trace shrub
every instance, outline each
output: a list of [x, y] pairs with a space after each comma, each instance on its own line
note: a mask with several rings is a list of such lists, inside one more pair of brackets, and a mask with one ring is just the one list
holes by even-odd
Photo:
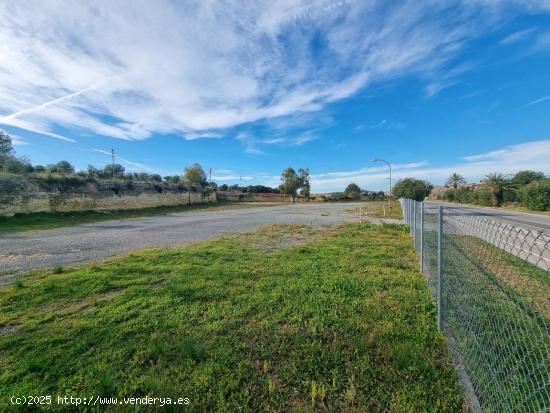
[[530, 210], [541, 211], [546, 210], [550, 210], [550, 180], [535, 180], [522, 188], [521, 195], [522, 200], [526, 207]]
[[428, 196], [433, 188], [433, 185], [426, 181], [421, 180], [413, 178], [404, 178], [406, 179], [399, 180], [394, 187], [392, 193], [396, 198], [404, 198], [413, 199], [420, 202], [424, 200], [426, 196]]
[[472, 191], [470, 197], [471, 200], [469, 202], [477, 205], [486, 206], [493, 206], [493, 197], [491, 193], [492, 192], [481, 190], [483, 191]]
[[358, 185], [354, 183], [350, 183], [346, 188], [344, 192], [344, 194], [347, 198], [354, 199], [360, 198], [361, 194], [361, 190], [359, 186]]

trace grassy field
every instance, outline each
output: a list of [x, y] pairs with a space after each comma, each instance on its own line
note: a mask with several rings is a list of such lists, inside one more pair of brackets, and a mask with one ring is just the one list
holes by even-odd
[[392, 206], [391, 211], [388, 207], [388, 201], [367, 201], [362, 203], [361, 210], [358, 208], [349, 209], [353, 214], [359, 216], [362, 212], [365, 217], [385, 218], [396, 219], [403, 219], [401, 208], [398, 201], [392, 202]]
[[349, 224], [337, 229], [313, 229], [302, 226], [274, 226], [240, 237], [228, 237], [187, 248], [148, 250], [103, 263], [54, 274], [43, 272], [27, 276], [13, 286], [0, 289], [0, 395], [48, 394], [55, 395], [190, 397], [189, 411], [358, 411], [461, 411], [462, 403], [459, 386], [447, 354], [443, 337], [436, 331], [433, 302], [404, 227]]
[[66, 212], [21, 214], [17, 214], [11, 217], [0, 217], [0, 234], [50, 229], [69, 226], [103, 221], [129, 219], [159, 215], [165, 215], [207, 209], [212, 210], [234, 208], [243, 208], [256, 206], [269, 206], [274, 204], [268, 203], [247, 203], [227, 202], [223, 202], [200, 204], [149, 208], [129, 210], [109, 211], [84, 211]]

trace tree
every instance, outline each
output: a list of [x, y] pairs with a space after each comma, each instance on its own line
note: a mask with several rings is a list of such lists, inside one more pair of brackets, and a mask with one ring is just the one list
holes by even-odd
[[396, 183], [393, 189], [393, 196], [400, 198], [406, 198], [415, 200], [420, 202], [424, 200], [430, 193], [433, 188], [432, 184], [426, 181], [413, 178], [404, 178]]
[[345, 197], [352, 199], [356, 199], [360, 197], [361, 195], [361, 191], [360, 187], [356, 184], [354, 183], [350, 183], [345, 189], [344, 193]]
[[228, 186], [227, 184], [223, 184], [219, 186], [219, 190], [222, 191], [228, 191]]
[[42, 165], [35, 165], [34, 168], [34, 172], [45, 172], [46, 170], [46, 168]]
[[466, 184], [466, 181], [463, 176], [455, 172], [449, 176], [449, 177], [446, 184], [453, 187], [456, 191], [460, 185]]
[[101, 177], [102, 172], [97, 168], [94, 166], [90, 164], [89, 164], [86, 171], [88, 178], [97, 178]]
[[294, 169], [289, 167], [282, 172], [281, 179], [282, 183], [280, 186], [280, 188], [283, 193], [292, 197], [292, 202], [294, 203], [296, 199], [297, 191], [300, 187], [300, 183], [299, 178]]
[[518, 186], [523, 186], [528, 184], [536, 180], [545, 179], [545, 175], [543, 172], [539, 172], [530, 170], [518, 171], [511, 180], [511, 183]]
[[105, 178], [117, 178], [121, 179], [124, 178], [125, 173], [125, 169], [122, 165], [118, 164], [106, 164], [102, 172], [102, 176]]
[[74, 173], [75, 170], [73, 166], [67, 161], [64, 160], [54, 164], [47, 165], [47, 171], [51, 173], [70, 174]]
[[181, 176], [179, 175], [175, 175], [173, 176], [165, 176], [163, 179], [165, 183], [170, 184], [175, 184], [175, 185], [179, 184], [181, 180]]
[[539, 210], [541, 211], [546, 210], [550, 210], [550, 179], [537, 179], [526, 185], [521, 189], [522, 193], [522, 198], [523, 202], [529, 210]]
[[149, 179], [153, 182], [157, 183], [161, 183], [162, 181], [162, 176], [159, 174], [151, 174], [150, 176], [149, 174]]
[[310, 179], [310, 175], [309, 168], [301, 168], [298, 170], [298, 174], [299, 186], [301, 189], [300, 193], [304, 198], [306, 202], [309, 200], [311, 193]]
[[189, 186], [197, 189], [201, 189], [206, 186], [207, 182], [207, 178], [205, 173], [202, 167], [197, 162], [191, 166], [185, 168], [183, 175], [183, 179], [185, 183]]
[[4, 171], [15, 174], [22, 174], [29, 173], [34, 171], [34, 169], [30, 163], [25, 159], [18, 159], [12, 156], [5, 158], [2, 162]]
[[13, 150], [12, 141], [11, 137], [7, 134], [0, 130], [0, 161], [8, 157], [12, 157], [13, 155]]
[[504, 175], [500, 173], [491, 173], [486, 175], [485, 179], [481, 182], [480, 187], [487, 190], [491, 192], [492, 196], [493, 206], [497, 207], [501, 205], [505, 189], [510, 189], [511, 185], [510, 181], [506, 179]]

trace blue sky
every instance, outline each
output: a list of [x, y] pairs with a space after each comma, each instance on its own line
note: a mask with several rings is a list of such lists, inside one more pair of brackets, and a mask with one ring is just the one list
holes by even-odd
[[114, 148], [126, 170], [173, 175], [195, 161], [212, 171], [216, 182], [278, 185], [280, 172], [287, 166], [310, 168], [315, 192], [342, 190], [351, 181], [370, 191], [387, 188], [387, 168], [371, 163], [372, 158], [383, 158], [393, 163], [395, 179], [413, 175], [440, 185], [455, 170], [474, 182], [489, 172], [512, 173], [521, 169], [538, 169], [550, 174], [550, 4], [547, 0], [382, 1], [269, 1], [131, 2], [68, 2], [53, 1], [3, 1], [0, 11], [0, 128], [14, 136], [16, 153], [42, 165], [64, 159], [83, 169], [89, 164], [100, 166], [110, 161], [109, 151]]

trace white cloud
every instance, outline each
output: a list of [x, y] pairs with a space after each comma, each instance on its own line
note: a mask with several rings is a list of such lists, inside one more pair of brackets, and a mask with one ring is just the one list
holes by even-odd
[[[473, 182], [477, 181], [487, 174], [493, 172], [498, 172], [506, 174], [512, 174], [527, 169], [541, 171], [550, 175], [550, 140], [540, 140], [506, 147], [485, 153], [468, 156], [464, 158], [464, 162], [444, 166], [432, 167], [426, 162], [393, 165], [392, 172], [392, 177], [394, 184], [397, 180], [407, 177], [414, 177], [420, 179], [424, 179], [436, 184], [443, 184], [451, 173], [456, 172], [466, 177], [468, 181]], [[384, 190], [388, 188], [388, 167], [366, 167], [351, 171], [339, 171], [312, 175], [312, 190], [316, 192], [341, 191], [347, 184], [354, 182], [362, 188], [372, 190]]]
[[499, 43], [503, 45], [508, 45], [517, 43], [522, 41], [526, 39], [531, 36], [536, 29], [534, 28], [528, 28], [526, 29], [520, 30], [512, 33], [503, 38]]
[[[248, 2], [239, 0], [183, 2], [138, 0], [130, 7], [124, 2], [101, 0], [95, 2], [7, 0], [0, 3], [0, 104], [1, 122], [63, 139], [56, 131], [59, 125], [77, 136], [95, 133], [121, 139], [146, 139], [154, 133], [178, 133], [187, 139], [219, 137], [225, 129], [246, 123], [321, 110], [330, 103], [353, 95], [370, 83], [412, 73], [428, 80], [430, 95], [454, 83], [467, 67], [451, 64], [469, 40], [499, 26], [508, 7], [503, 1], [421, 2], [411, 1], [392, 4], [382, 1], [317, 1], [293, 0]], [[542, 1], [523, 2], [514, 3], [536, 13], [546, 7]], [[253, 143], [246, 147], [249, 152], [260, 151]], [[319, 38], [322, 50], [311, 47]]]
[[18, 146], [27, 145], [29, 144], [26, 140], [18, 136], [10, 135], [12, 141], [12, 145], [14, 146]]
[[367, 128], [392, 130], [393, 129], [402, 129], [406, 127], [408, 123], [392, 120], [384, 119], [379, 122], [371, 124], [360, 124], [354, 127], [354, 132], [359, 132]]

